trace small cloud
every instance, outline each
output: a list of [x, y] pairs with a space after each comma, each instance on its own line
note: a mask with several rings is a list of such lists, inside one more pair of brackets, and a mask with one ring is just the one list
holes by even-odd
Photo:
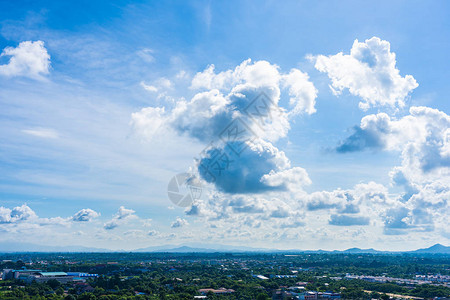
[[135, 211], [131, 209], [127, 209], [123, 206], [121, 206], [118, 210], [118, 212], [113, 216], [112, 220], [109, 221], [104, 224], [104, 229], [109, 230], [116, 228], [120, 225], [128, 222], [128, 220], [138, 217], [134, 215]]
[[161, 87], [166, 89], [170, 89], [172, 87], [172, 83], [169, 79], [162, 77], [163, 78], [159, 78], [156, 82], [157, 85]]
[[159, 232], [154, 230], [150, 230], [147, 234], [149, 236], [156, 236], [160, 233]]
[[93, 210], [88, 208], [89, 209], [83, 209], [79, 211], [72, 217], [72, 221], [79, 222], [88, 222], [100, 216], [100, 214]]
[[142, 87], [147, 91], [152, 92], [156, 92], [154, 93], [158, 92], [158, 88], [152, 85], [148, 85], [143, 81], [140, 82], [141, 87]]
[[111, 230], [119, 226], [118, 221], [116, 219], [112, 219], [114, 220], [109, 221], [104, 224], [104, 229], [109, 230]]
[[161, 237], [166, 240], [172, 240], [176, 238], [178, 236], [174, 233], [171, 233], [167, 234], [162, 234]]
[[121, 206], [118, 211], [116, 215], [114, 216], [118, 219], [123, 219], [127, 218], [132, 217], [135, 212], [135, 211], [131, 209], [127, 209], [123, 206]]
[[38, 224], [42, 226], [55, 225], [69, 227], [70, 225], [69, 221], [70, 219], [71, 218], [54, 217], [52, 218], [39, 218], [38, 220]]
[[152, 223], [152, 219], [143, 219], [142, 221], [142, 225], [145, 227], [150, 227], [152, 226], [151, 221]]
[[26, 129], [22, 130], [23, 133], [37, 137], [51, 139], [55, 139], [59, 138], [59, 134], [56, 130], [48, 128], [33, 128], [31, 129]]
[[166, 96], [167, 90], [171, 89], [172, 87], [172, 82], [168, 79], [163, 77], [158, 79], [151, 84], [148, 84], [143, 81], [140, 82], [141, 87], [145, 89], [147, 91], [153, 93], [158, 93], [158, 99]]
[[288, 228], [296, 228], [305, 226], [305, 222], [304, 222], [300, 220], [291, 219], [293, 220], [289, 220], [286, 222], [282, 222], [279, 227], [283, 229]]
[[369, 225], [370, 219], [367, 217], [359, 216], [355, 216], [339, 215], [333, 214], [335, 215], [331, 215], [329, 222], [330, 225], [341, 226], [346, 226], [365, 225]]
[[9, 56], [11, 57], [8, 63], [0, 66], [0, 75], [7, 76], [7, 77], [22, 76], [37, 79], [43, 79], [43, 75], [49, 74], [50, 60], [50, 56], [48, 53], [43, 41], [23, 41], [16, 48], [12, 47], [6, 47], [0, 55], [1, 56]]
[[153, 50], [148, 48], [145, 48], [138, 51], [137, 54], [141, 59], [148, 63], [150, 63], [154, 62], [155, 59], [153, 55], [152, 55], [154, 51]]
[[175, 77], [178, 79], [185, 79], [189, 77], [188, 73], [184, 70], [182, 70], [178, 72]]
[[125, 232], [124, 231], [123, 235], [128, 236], [135, 238], [142, 237], [144, 235], [144, 231], [140, 230], [129, 230]]
[[179, 217], [177, 217], [175, 221], [171, 224], [171, 228], [180, 228], [184, 226], [189, 225], [188, 221]]

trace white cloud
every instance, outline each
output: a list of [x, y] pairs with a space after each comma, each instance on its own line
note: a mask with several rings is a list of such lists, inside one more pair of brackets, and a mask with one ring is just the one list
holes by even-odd
[[66, 218], [58, 216], [57, 217], [43, 218], [39, 217], [30, 207], [25, 204], [24, 205], [15, 207], [12, 209], [0, 207], [0, 224], [17, 226], [15, 227], [7, 227], [8, 231], [13, 231], [17, 229], [24, 230], [30, 229], [32, 230], [41, 228], [43, 226], [59, 226], [70, 227], [75, 222], [90, 221], [100, 215], [100, 214], [90, 209], [82, 209], [74, 215]]
[[[224, 192], [231, 193], [260, 193], [275, 190], [285, 190], [291, 188], [293, 183], [297, 184], [297, 188], [309, 183], [306, 172], [301, 172], [302, 168], [290, 170], [290, 162], [284, 153], [268, 142], [259, 139], [252, 142], [248, 141], [242, 144], [240, 142], [232, 143], [227, 143], [223, 145], [213, 147], [206, 152], [199, 161], [198, 170], [201, 177], [206, 181], [215, 185], [216, 188]], [[289, 178], [281, 173], [276, 173], [285, 171], [288, 174], [295, 173], [295, 178]], [[230, 149], [234, 149], [238, 150], [245, 146], [244, 150], [238, 155]]]
[[410, 107], [410, 114], [399, 119], [391, 118], [387, 114], [383, 113], [365, 116], [361, 121], [361, 125], [355, 128], [355, 133], [342, 142], [336, 149], [340, 152], [350, 152], [363, 150], [373, 148], [402, 151], [402, 155], [405, 174], [410, 170], [414, 173], [421, 171], [418, 175], [422, 176], [426, 173], [433, 173], [430, 171], [441, 169], [441, 171], [450, 166], [450, 158], [447, 154], [448, 141], [448, 129], [450, 126], [450, 116], [438, 110], [426, 107]]
[[140, 49], [142, 50], [137, 51], [137, 55], [144, 61], [148, 63], [150, 63], [154, 62], [155, 59], [153, 55], [154, 51], [152, 49], [146, 48]]
[[[166, 128], [172, 128], [179, 132], [207, 142], [217, 139], [219, 135], [226, 127], [230, 123], [237, 118], [244, 119], [251, 128], [253, 134], [261, 138], [273, 141], [286, 136], [290, 127], [286, 110], [278, 105], [280, 97], [280, 86], [282, 78], [277, 66], [272, 65], [265, 61], [256, 62], [252, 64], [250, 60], [246, 60], [233, 71], [229, 70], [215, 75], [211, 66], [203, 72], [196, 75], [192, 81], [192, 86], [196, 88], [206, 88], [207, 90], [196, 94], [188, 101], [182, 99], [176, 102], [175, 107], [166, 113], [164, 108], [145, 108], [141, 111], [132, 115], [132, 123], [142, 124], [149, 123], [146, 130], [146, 136], [154, 136], [160, 127], [152, 125], [165, 123]], [[289, 89], [289, 93], [292, 97], [291, 102], [294, 107], [292, 114], [303, 112], [314, 113], [314, 86], [307, 79], [307, 75], [297, 70], [293, 70], [287, 75], [282, 84]], [[264, 114], [255, 122], [255, 114], [260, 112]], [[260, 111], [264, 105], [264, 111]], [[202, 78], [206, 76], [210, 79]]]
[[271, 227], [271, 231], [277, 229], [296, 228], [305, 225], [302, 204], [302, 203], [293, 199], [294, 197], [288, 193], [268, 193], [257, 195], [233, 195], [216, 192], [212, 192], [204, 199], [195, 201], [185, 212], [188, 215], [200, 218], [209, 224], [211, 228], [232, 228], [236, 227], [240, 231], [250, 227], [254, 230], [263, 232]]
[[[308, 74], [294, 68], [288, 73], [280, 73], [278, 66], [265, 61], [257, 61], [252, 63], [251, 58], [244, 61], [233, 70], [229, 70], [218, 73], [215, 73], [215, 65], [208, 66], [205, 70], [196, 74], [192, 80], [191, 88], [196, 89], [205, 89], [209, 90], [216, 89], [223, 91], [229, 90], [234, 87], [240, 89], [242, 84], [247, 87], [261, 88], [262, 87], [271, 87], [278, 91], [280, 87], [287, 88], [290, 96], [290, 104], [294, 107], [291, 113], [296, 114], [304, 112], [311, 114], [315, 112], [315, 99], [317, 96], [317, 91], [311, 81], [310, 83]], [[274, 100], [278, 103], [279, 92], [276, 94]]]
[[25, 129], [21, 131], [24, 133], [34, 136], [44, 138], [54, 139], [59, 138], [59, 134], [56, 130], [48, 128], [33, 128], [31, 129]]
[[39, 218], [38, 224], [41, 226], [47, 226], [51, 225], [58, 226], [70, 227], [70, 222], [71, 218], [55, 217], [51, 217], [53, 218]]
[[0, 222], [1, 224], [12, 223], [16, 223], [29, 220], [30, 219], [36, 219], [37, 217], [36, 213], [29, 207], [25, 204], [24, 205], [15, 207], [12, 209], [7, 208], [3, 207], [0, 207]]
[[229, 88], [233, 83], [233, 70], [228, 70], [224, 72], [217, 74], [216, 75], [214, 71], [215, 67], [214, 65], [210, 65], [203, 71], [196, 74], [192, 80], [191, 88], [196, 89], [223, 89], [227, 87]]
[[171, 228], [179, 228], [189, 225], [188, 221], [179, 217], [177, 217], [175, 221], [171, 224]]
[[0, 223], [11, 223], [11, 210], [7, 208], [3, 207], [0, 207]]
[[141, 222], [142, 222], [142, 226], [145, 227], [151, 227], [152, 225], [152, 219], [142, 219]]
[[169, 79], [162, 77], [160, 78], [156, 81], [156, 83], [157, 85], [163, 88], [168, 89], [172, 88], [172, 83]]
[[120, 219], [125, 219], [133, 216], [135, 212], [134, 210], [125, 208], [124, 206], [121, 206], [115, 216], [115, 218]]
[[150, 92], [156, 92], [154, 93], [158, 92], [158, 88], [152, 85], [148, 85], [143, 81], [141, 81], [140, 84], [144, 89]]
[[119, 225], [119, 223], [117, 219], [113, 219], [109, 221], [104, 224], [104, 229], [109, 230], [111, 230], [117, 228]]
[[145, 232], [143, 230], [135, 229], [131, 229], [133, 230], [128, 230], [123, 233], [123, 235], [133, 238], [143, 238], [145, 236]]
[[294, 107], [290, 113], [294, 115], [304, 112], [308, 114], [312, 114], [316, 112], [315, 105], [318, 91], [310, 80], [308, 74], [304, 73], [297, 69], [292, 69], [290, 73], [282, 76], [282, 82], [284, 86], [288, 88], [289, 94], [291, 96], [290, 101], [290, 105]]
[[358, 104], [361, 109], [366, 110], [371, 107], [380, 106], [403, 107], [405, 104], [405, 99], [411, 91], [415, 89], [418, 85], [415, 79], [411, 75], [401, 76], [399, 71], [396, 67], [396, 55], [390, 51], [390, 42], [374, 37], [362, 43], [355, 39], [349, 55], [346, 55], [341, 52], [335, 55], [326, 56], [322, 55], [317, 55], [315, 66], [319, 71], [327, 73], [332, 82], [331, 88], [338, 96], [346, 87], [352, 95], [361, 97], [363, 101]]
[[109, 230], [115, 229], [116, 228], [121, 225], [127, 223], [129, 220], [138, 218], [134, 213], [136, 212], [132, 209], [128, 209], [123, 206], [119, 207], [118, 212], [114, 215], [112, 219], [104, 224], [104, 229]]
[[132, 112], [130, 125], [131, 125], [135, 133], [144, 138], [150, 140], [157, 134], [163, 129], [164, 131], [167, 120], [166, 121], [165, 111], [164, 107], [146, 107], [137, 112], [133, 113]]
[[306, 198], [306, 208], [311, 211], [326, 210], [341, 214], [351, 214], [368, 213], [374, 217], [384, 210], [385, 207], [393, 204], [394, 200], [390, 199], [387, 188], [380, 184], [373, 182], [356, 184], [352, 189], [345, 190], [339, 189], [330, 192], [328, 191], [320, 191], [309, 194]]
[[189, 74], [184, 70], [180, 70], [176, 75], [175, 77], [178, 79], [185, 79], [189, 78]]
[[146, 234], [149, 236], [155, 236], [159, 235], [159, 232], [155, 230], [151, 230]]
[[91, 221], [96, 218], [100, 216], [100, 213], [88, 208], [89, 209], [82, 209], [75, 214], [72, 218], [73, 221], [78, 222], [87, 222]]
[[337, 190], [332, 192], [325, 191], [315, 192], [309, 195], [307, 203], [307, 208], [312, 211], [324, 209], [328, 209], [343, 208], [348, 201], [349, 196], [352, 200], [354, 198], [345, 191]]
[[230, 102], [217, 90], [214, 89], [209, 91], [196, 94], [189, 102], [182, 100], [178, 101], [170, 116], [170, 125], [181, 133], [186, 133], [198, 139], [205, 141], [209, 141], [216, 138], [225, 125], [222, 123], [228, 119], [226, 116], [228, 113], [227, 106]]
[[169, 79], [162, 77], [156, 80], [155, 80], [150, 84], [147, 83], [143, 81], [140, 82], [140, 86], [145, 90], [153, 94], [156, 94], [156, 98], [159, 99], [172, 100], [171, 98], [167, 96], [168, 92], [172, 89], [172, 83]]
[[0, 65], [0, 75], [12, 77], [17, 76], [23, 76], [38, 79], [42, 79], [44, 74], [45, 75], [49, 74], [50, 62], [50, 56], [48, 53], [43, 41], [23, 41], [16, 48], [10, 47], [6, 47], [3, 51], [0, 56], [10, 56], [9, 64]]
[[290, 190], [300, 189], [299, 188], [304, 185], [308, 185], [312, 183], [305, 169], [299, 167], [295, 167], [290, 169], [285, 169], [281, 171], [277, 172], [273, 170], [266, 174], [261, 177], [261, 182], [262, 182], [270, 186], [285, 186]]
[[370, 218], [363, 216], [342, 215], [340, 215], [334, 214], [330, 216], [329, 224], [331, 225], [340, 226], [350, 226], [365, 225], [369, 225], [370, 219]]

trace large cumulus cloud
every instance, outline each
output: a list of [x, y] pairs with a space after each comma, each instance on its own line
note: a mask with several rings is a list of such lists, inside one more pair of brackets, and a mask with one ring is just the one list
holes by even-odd
[[[171, 130], [181, 135], [186, 135], [208, 145], [197, 160], [198, 166], [198, 173], [205, 181], [214, 185], [218, 190], [228, 193], [260, 193], [273, 190], [284, 190], [299, 187], [310, 182], [308, 176], [302, 168], [292, 169], [289, 158], [272, 143], [286, 136], [290, 128], [290, 118], [299, 114], [311, 114], [315, 112], [314, 104], [318, 93], [306, 74], [295, 68], [286, 73], [280, 72], [279, 67], [266, 61], [256, 61], [246, 60], [234, 69], [216, 73], [213, 65], [196, 74], [192, 80], [191, 89], [198, 91], [190, 100], [181, 99], [170, 109], [159, 107], [145, 108], [132, 115], [132, 124], [136, 130], [149, 137], [153, 136], [156, 129], [164, 125], [164, 130]], [[280, 106], [282, 91], [286, 94], [286, 99], [289, 104], [287, 108]], [[283, 176], [283, 174], [291, 174], [296, 176]]]

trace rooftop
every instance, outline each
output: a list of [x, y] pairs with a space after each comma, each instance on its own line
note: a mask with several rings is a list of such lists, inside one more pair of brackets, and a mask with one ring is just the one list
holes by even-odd
[[45, 276], [67, 276], [69, 275], [65, 272], [39, 272], [40, 275]]

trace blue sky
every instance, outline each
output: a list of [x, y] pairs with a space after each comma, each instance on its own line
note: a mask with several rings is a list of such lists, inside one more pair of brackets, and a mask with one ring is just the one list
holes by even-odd
[[[308, 2], [304, 1], [266, 2], [236, 1], [114, 1], [78, 1], [70, 5], [59, 1], [1, 1], [0, 6], [0, 118], [0, 208], [0, 240], [65, 245], [73, 244], [116, 249], [131, 249], [154, 245], [202, 242], [247, 245], [250, 238], [255, 247], [338, 249], [356, 246], [383, 249], [411, 249], [437, 243], [449, 244], [448, 220], [450, 187], [448, 114], [450, 33], [449, 5], [445, 0], [426, 3], [419, 1], [381, 1], [374, 3], [355, 1]], [[232, 144], [220, 143], [219, 132], [238, 118], [248, 123], [257, 139], [245, 142], [248, 148], [216, 182], [210, 182], [196, 166], [194, 159], [211, 142], [217, 142], [212, 150], [227, 150]], [[188, 170], [198, 177], [204, 188], [203, 196], [187, 208], [175, 206], [167, 197], [167, 184], [174, 175]], [[242, 108], [263, 91], [281, 113], [258, 128], [243, 115]]]

